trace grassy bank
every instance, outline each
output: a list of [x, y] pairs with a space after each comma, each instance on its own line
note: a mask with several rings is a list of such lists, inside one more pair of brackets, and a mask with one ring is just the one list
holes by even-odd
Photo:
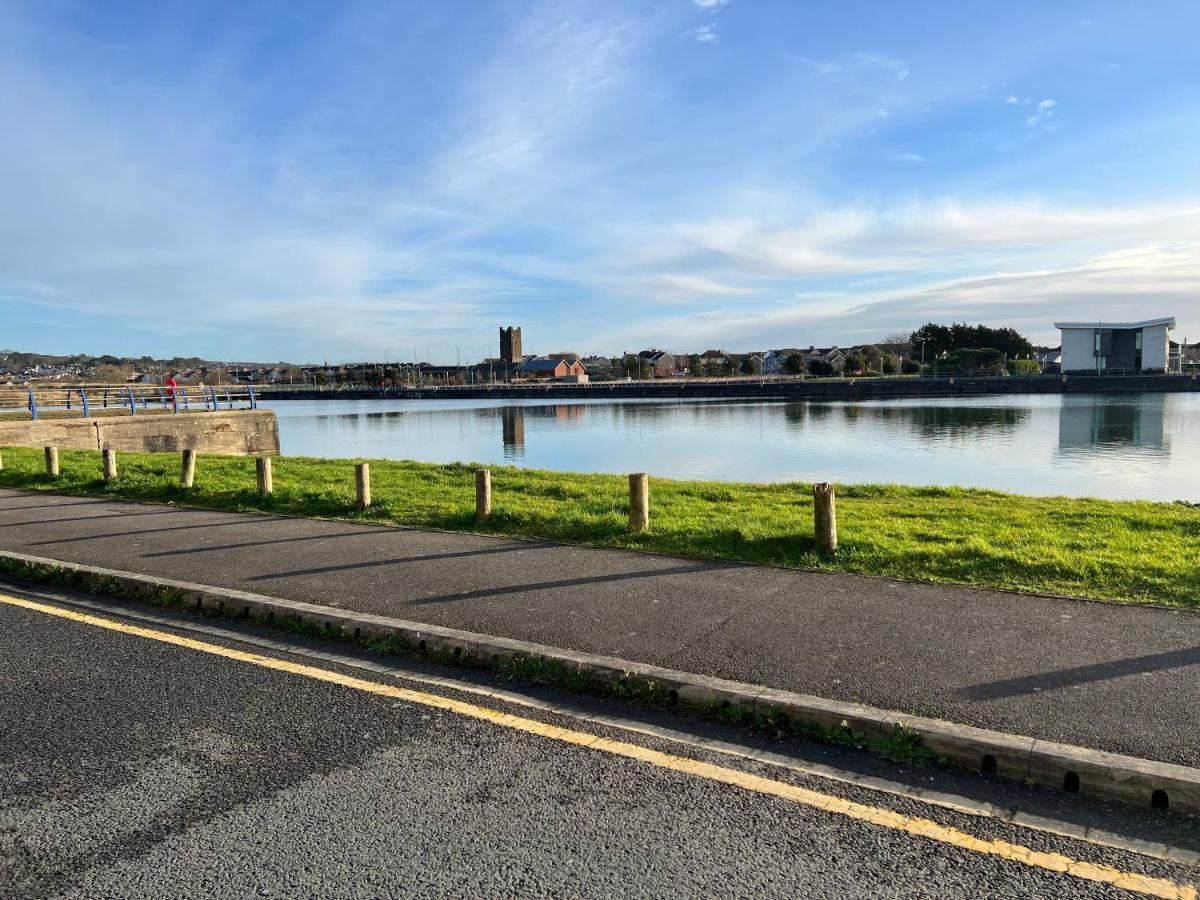
[[651, 479], [651, 530], [636, 535], [627, 532], [627, 481], [619, 476], [588, 475], [493, 467], [494, 519], [483, 526], [474, 522], [473, 466], [372, 461], [372, 510], [355, 511], [352, 462], [288, 457], [275, 461], [273, 496], [256, 495], [253, 459], [201, 457], [194, 490], [178, 489], [178, 455], [120, 454], [120, 477], [109, 486], [102, 481], [99, 452], [61, 451], [61, 478], [48, 479], [40, 449], [4, 449], [0, 486], [347, 520], [516, 535], [780, 565], [801, 566], [931, 581], [971, 584], [1200, 608], [1200, 509], [1178, 504], [1021, 497], [992, 491], [894, 486], [840, 486], [838, 491], [839, 551], [832, 558], [821, 558], [813, 548], [811, 487], [803, 484], [734, 484]]

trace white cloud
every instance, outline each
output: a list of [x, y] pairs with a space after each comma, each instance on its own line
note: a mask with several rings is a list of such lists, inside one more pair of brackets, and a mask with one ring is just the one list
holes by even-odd
[[729, 0], [692, 0], [693, 4], [698, 8], [706, 10], [713, 10], [726, 4]]
[[919, 154], [911, 152], [896, 152], [888, 154], [887, 158], [892, 161], [910, 163], [923, 163], [927, 161], [925, 157]]
[[689, 30], [688, 34], [697, 41], [703, 43], [719, 43], [719, 36], [714, 25], [710, 24], [696, 27]]
[[1003, 100], [1007, 104], [1014, 105], [1020, 102], [1018, 98], [1014, 95], [1010, 95]]
[[1036, 106], [1035, 111], [1026, 116], [1024, 120], [1026, 125], [1032, 127], [1042, 123], [1053, 117], [1056, 113], [1057, 100], [1047, 98], [1040, 101]]

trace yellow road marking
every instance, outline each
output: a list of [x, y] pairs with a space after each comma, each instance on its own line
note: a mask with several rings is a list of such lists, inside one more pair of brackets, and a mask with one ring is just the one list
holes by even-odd
[[553, 726], [538, 721], [449, 698], [384, 683], [373, 682], [334, 671], [257, 654], [0, 593], [0, 603], [254, 665], [449, 712], [540, 737], [632, 759], [665, 769], [781, 799], [817, 810], [920, 837], [962, 849], [1129, 890], [1149, 896], [1174, 900], [1200, 900], [1195, 887], [1074, 859], [1061, 854], [1038, 851], [1005, 841], [982, 839], [935, 822], [844, 799], [764, 777], [591, 734]]

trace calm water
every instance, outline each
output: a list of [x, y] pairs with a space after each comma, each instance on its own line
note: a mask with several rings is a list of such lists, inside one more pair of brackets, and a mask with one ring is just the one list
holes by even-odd
[[937, 400], [923, 399], [855, 402], [623, 401], [280, 401], [269, 404], [278, 414], [284, 455], [413, 459], [433, 462], [474, 461], [573, 471], [624, 473], [637, 470], [668, 477], [755, 481], [814, 480], [979, 486], [1021, 493], [1200, 501], [1200, 394], [1146, 394], [1129, 396], [1016, 396]]

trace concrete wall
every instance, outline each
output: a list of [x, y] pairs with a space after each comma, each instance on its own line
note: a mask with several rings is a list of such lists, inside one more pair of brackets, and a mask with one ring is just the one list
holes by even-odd
[[1169, 341], [1167, 325], [1157, 325], [1143, 328], [1142, 370], [1165, 371], [1168, 365], [1169, 353]]
[[1061, 368], [1063, 372], [1082, 371], [1094, 372], [1097, 368], [1097, 359], [1095, 355], [1095, 329], [1091, 328], [1062, 328]]
[[44, 419], [36, 421], [0, 422], [0, 446], [57, 446], [64, 449], [98, 449], [106, 447], [128, 452], [176, 452], [189, 448], [205, 454], [237, 456], [279, 456], [278, 424], [274, 412], [267, 410], [234, 410], [230, 411], [172, 414], [141, 413], [136, 416], [107, 416], [85, 419]]

